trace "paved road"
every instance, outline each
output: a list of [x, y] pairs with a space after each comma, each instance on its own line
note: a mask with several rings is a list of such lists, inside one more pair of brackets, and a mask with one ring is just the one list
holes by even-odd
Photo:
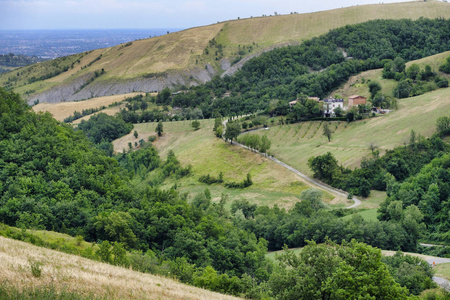
[[428, 247], [441, 247], [445, 245], [432, 244], [422, 243], [420, 243], [420, 244], [421, 246]]
[[[431, 279], [444, 289], [449, 292], [450, 292], [450, 281], [444, 278], [443, 278], [435, 276]], [[450, 263], [450, 258], [430, 257], [425, 258], [425, 260], [431, 265], [435, 264]], [[426, 244], [421, 243], [420, 245], [427, 247], [437, 246], [441, 246], [442, 245]]]
[[440, 277], [435, 276], [432, 278], [434, 282], [435, 282], [441, 287], [447, 291], [450, 292], [450, 281]]
[[[441, 287], [447, 291], [450, 292], [450, 281], [444, 278], [443, 278], [435, 276], [432, 278], [434, 282], [435, 282]], [[449, 258], [445, 258], [434, 257], [430, 258], [427, 258], [426, 260], [431, 266], [434, 262], [437, 266], [437, 264], [447, 263], [450, 263], [450, 259]]]
[[[347, 192], [334, 188], [316, 179], [311, 178], [292, 167], [272, 156], [268, 156], [265, 154], [260, 153], [260, 154], [265, 156], [281, 166], [282, 166], [301, 177], [305, 180], [311, 184], [319, 187], [333, 194], [344, 197], [348, 196]], [[353, 197], [354, 204], [350, 205], [351, 206], [346, 207], [347, 209], [354, 208], [360, 205], [361, 201], [357, 198]], [[250, 150], [259, 154], [259, 151], [252, 149], [242, 144], [235, 142], [232, 143], [236, 145]], [[227, 118], [223, 123], [224, 127], [226, 127], [226, 123], [229, 122]], [[225, 133], [225, 128], [224, 131]]]

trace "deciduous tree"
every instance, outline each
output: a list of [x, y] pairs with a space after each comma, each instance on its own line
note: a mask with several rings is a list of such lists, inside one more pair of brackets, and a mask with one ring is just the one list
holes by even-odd
[[159, 135], [157, 136], [162, 136], [163, 130], [163, 125], [162, 121], [159, 121], [157, 126], [155, 130], [155, 132]]
[[239, 134], [241, 131], [241, 127], [239, 123], [235, 122], [228, 122], [226, 126], [225, 137], [228, 141], [229, 139], [231, 144], [234, 138], [235, 140]]
[[332, 134], [333, 132], [331, 128], [330, 127], [328, 122], [325, 122], [323, 128], [323, 135], [326, 136], [329, 142], [331, 141]]

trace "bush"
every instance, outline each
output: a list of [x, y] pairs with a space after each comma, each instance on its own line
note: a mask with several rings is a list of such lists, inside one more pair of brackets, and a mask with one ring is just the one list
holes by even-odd
[[42, 265], [42, 263], [31, 259], [29, 259], [29, 262], [32, 275], [37, 278], [41, 277], [42, 273], [41, 267]]
[[215, 177], [210, 175], [210, 174], [200, 176], [199, 178], [199, 182], [205, 183], [209, 185], [211, 184], [218, 183], [223, 183], [223, 174], [221, 171], [218, 178]]
[[247, 176], [248, 177], [241, 182], [233, 182], [225, 183], [225, 187], [230, 188], [245, 188], [251, 186], [253, 183], [251, 179], [251, 176], [248, 172]]

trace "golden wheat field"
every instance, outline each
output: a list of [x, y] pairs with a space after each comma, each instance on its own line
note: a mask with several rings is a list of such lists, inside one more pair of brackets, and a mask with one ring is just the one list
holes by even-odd
[[116, 102], [120, 102], [126, 98], [133, 97], [137, 95], [143, 93], [127, 93], [129, 94], [124, 94], [109, 96], [100, 97], [88, 99], [88, 100], [72, 102], [48, 103], [41, 103], [32, 107], [35, 112], [50, 112], [56, 120], [61, 121], [70, 116], [76, 111], [81, 112], [85, 109], [99, 108], [103, 106], [108, 106]]

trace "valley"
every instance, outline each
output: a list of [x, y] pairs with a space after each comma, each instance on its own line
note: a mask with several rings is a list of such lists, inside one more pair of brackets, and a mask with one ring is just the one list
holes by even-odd
[[450, 88], [450, 4], [438, 1], [366, 5], [308, 14], [277, 15], [226, 21], [106, 48], [93, 50], [27, 66], [0, 75], [0, 258], [0, 298], [45, 299], [43, 295], [69, 299], [292, 299], [348, 299], [352, 298], [395, 299], [449, 299], [444, 280], [449, 280], [450, 224]]

